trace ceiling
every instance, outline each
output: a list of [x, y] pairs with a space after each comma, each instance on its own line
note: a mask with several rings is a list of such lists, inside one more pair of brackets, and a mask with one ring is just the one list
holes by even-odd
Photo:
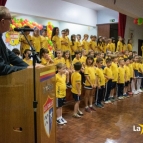
[[[136, 18], [142, 17], [143, 19], [143, 0], [62, 0], [64, 1], [72, 3], [85, 7], [96, 10], [100, 10], [105, 9], [105, 7], [112, 9], [119, 12], [127, 15], [131, 17]], [[115, 5], [114, 3], [115, 1]]]
[[[136, 18], [142, 17], [143, 19], [143, 0], [90, 0], [90, 1], [104, 6], [111, 9], [115, 10], [119, 12], [127, 15], [131, 17]], [[115, 1], [115, 5], [114, 3]]]
[[72, 3], [78, 5], [88, 8], [96, 10], [101, 10], [105, 8], [104, 6], [97, 4], [88, 0], [62, 0], [64, 1]]

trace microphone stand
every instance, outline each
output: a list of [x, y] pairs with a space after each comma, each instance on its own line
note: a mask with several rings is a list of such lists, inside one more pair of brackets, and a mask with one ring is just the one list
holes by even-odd
[[41, 61], [39, 57], [37, 52], [36, 52], [34, 47], [32, 46], [30, 42], [27, 38], [23, 30], [21, 32], [24, 36], [27, 42], [31, 48], [32, 53], [31, 57], [33, 58], [33, 84], [34, 98], [33, 104], [34, 114], [34, 135], [35, 143], [37, 143], [37, 106], [38, 102], [36, 100], [36, 73], [35, 75], [36, 71], [35, 69], [36, 63], [36, 62], [39, 63], [41, 63]]

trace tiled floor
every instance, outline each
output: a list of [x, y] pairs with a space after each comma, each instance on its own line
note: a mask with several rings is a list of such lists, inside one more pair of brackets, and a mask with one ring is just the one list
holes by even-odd
[[97, 109], [96, 112], [89, 113], [85, 113], [84, 110], [84, 103], [81, 103], [81, 109], [84, 113], [84, 116], [80, 119], [76, 119], [72, 117], [73, 109], [73, 104], [68, 105], [64, 107], [63, 112], [63, 117], [68, 121], [68, 125], [61, 126], [57, 125], [57, 143], [143, 143], [143, 133], [141, 136], [141, 132], [137, 132], [133, 131], [133, 127], [135, 124], [135, 127], [141, 127], [137, 124], [143, 124], [143, 95], [134, 95], [133, 97], [127, 98], [121, 101], [117, 101], [112, 104], [105, 105], [105, 109]]

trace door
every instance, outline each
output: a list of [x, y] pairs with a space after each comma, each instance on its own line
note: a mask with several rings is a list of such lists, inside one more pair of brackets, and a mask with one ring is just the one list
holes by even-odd
[[141, 46], [143, 45], [143, 40], [139, 39], [138, 40], [138, 55], [142, 56]]

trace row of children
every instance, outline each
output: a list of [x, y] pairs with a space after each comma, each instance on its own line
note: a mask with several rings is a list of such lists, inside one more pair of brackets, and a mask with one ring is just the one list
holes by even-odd
[[[79, 110], [80, 98], [81, 94], [83, 93], [82, 90], [84, 87], [84, 91], [85, 111], [87, 112], [96, 111], [95, 107], [104, 108], [104, 104], [103, 103], [107, 104], [113, 102], [116, 98], [116, 92], [117, 94], [117, 100], [121, 100], [131, 95], [140, 93], [142, 92], [141, 87], [141, 82], [143, 70], [142, 58], [135, 53], [130, 52], [130, 56], [126, 50], [126, 55], [117, 54], [112, 54], [108, 53], [106, 57], [101, 56], [105, 54], [97, 54], [95, 59], [91, 52], [87, 56], [84, 49], [81, 55], [81, 53], [77, 51], [74, 59], [71, 64], [73, 69], [67, 67], [67, 64], [65, 60], [62, 56], [62, 51], [58, 49], [57, 54], [57, 58], [54, 59], [55, 64], [57, 65], [57, 69], [58, 73], [56, 75], [56, 86], [57, 108], [57, 124], [66, 124], [67, 122], [62, 116], [62, 106], [64, 105], [66, 94], [66, 79], [70, 78], [65, 76], [67, 75], [69, 76], [68, 72], [71, 72], [71, 83], [72, 87], [71, 92], [75, 101], [73, 117], [79, 118], [84, 114]], [[66, 51], [66, 57], [69, 57], [70, 52]], [[84, 58], [86, 60], [80, 60]], [[95, 97], [95, 100], [92, 98]], [[67, 83], [70, 81], [68, 80]]]
[[[115, 100], [117, 92], [117, 99], [121, 100], [125, 97], [128, 97], [133, 94], [137, 94], [142, 92], [141, 87], [142, 76], [143, 70], [142, 58], [134, 51], [129, 51], [131, 52], [126, 51], [123, 53], [118, 52], [112, 53], [109, 50], [106, 54], [98, 52], [99, 53], [95, 53], [91, 49], [87, 54], [87, 51], [83, 49], [82, 52], [78, 51], [75, 52], [75, 58], [72, 60], [71, 56], [69, 51], [62, 52], [61, 50], [57, 50], [57, 57], [53, 59], [50, 56], [47, 49], [42, 48], [40, 52], [41, 61], [43, 65], [56, 64], [58, 73], [56, 75], [56, 86], [57, 108], [57, 120], [58, 124], [63, 124], [68, 122], [62, 117], [62, 106], [64, 105], [66, 93], [66, 86], [70, 88], [73, 95], [75, 101], [74, 112], [73, 117], [80, 117], [84, 114], [79, 110], [80, 96], [82, 92], [82, 85], [84, 88], [85, 111], [90, 112], [95, 111], [95, 107], [103, 108], [104, 107], [103, 103], [110, 103]], [[29, 57], [31, 51], [27, 49], [25, 52], [25, 62], [32, 61]], [[69, 82], [71, 78], [71, 86]], [[92, 100], [95, 96], [95, 101]], [[95, 106], [92, 106], [94, 101]]]
[[[72, 56], [74, 57], [76, 51], [80, 51], [83, 49], [84, 49], [88, 52], [90, 51], [88, 50], [93, 50], [95, 52], [102, 52], [106, 53], [108, 51], [114, 52], [117, 51], [121, 52], [124, 51], [129, 50], [127, 51], [132, 51], [132, 40], [130, 39], [128, 40], [128, 44], [125, 44], [125, 40], [123, 40], [120, 36], [118, 40], [117, 47], [115, 43], [115, 38], [112, 38], [108, 39], [104, 37], [100, 36], [99, 37], [97, 41], [97, 37], [92, 35], [91, 34], [90, 39], [88, 42], [89, 36], [88, 34], [84, 34], [82, 41], [81, 39], [81, 35], [79, 34], [76, 35], [74, 34], [71, 35], [71, 38], [68, 37], [69, 33], [69, 29], [62, 30], [61, 33], [61, 38], [59, 35], [59, 29], [58, 27], [54, 27], [52, 33], [51, 40], [53, 43], [53, 51], [62, 50], [63, 52], [69, 50]], [[40, 53], [40, 49], [43, 48], [47, 48], [48, 50], [48, 43], [47, 30], [45, 29], [42, 30], [42, 35], [40, 35], [40, 30], [37, 28], [36, 27], [33, 33], [33, 36], [30, 35], [30, 32], [25, 32], [25, 34], [27, 38], [35, 48], [36, 50], [36, 52]], [[23, 55], [25, 50], [28, 49], [30, 49], [30, 47], [27, 42], [24, 36], [22, 34], [20, 37], [21, 46], [20, 44], [20, 51], [21, 55]], [[28, 28], [28, 26], [25, 26], [25, 28]]]

